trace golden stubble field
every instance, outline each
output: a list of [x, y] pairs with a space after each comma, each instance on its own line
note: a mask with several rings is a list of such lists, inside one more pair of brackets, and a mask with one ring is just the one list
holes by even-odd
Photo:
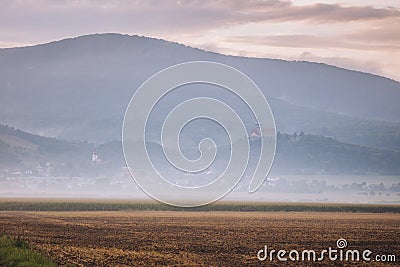
[[25, 239], [28, 243], [60, 265], [71, 263], [80, 266], [280, 266], [336, 266], [340, 265], [353, 266], [396, 266], [396, 262], [391, 264], [365, 263], [332, 262], [327, 259], [322, 262], [291, 262], [281, 263], [276, 260], [260, 262], [257, 258], [257, 252], [266, 245], [271, 249], [299, 250], [312, 249], [319, 251], [329, 247], [336, 248], [336, 239], [345, 238], [348, 243], [348, 249], [371, 250], [374, 254], [395, 254], [399, 266], [400, 236], [400, 214], [332, 213], [317, 213], [273, 212], [269, 213], [239, 212], [130, 211], [90, 212], [28, 212], [2, 211], [0, 215], [0, 231], [11, 236], [19, 236]]

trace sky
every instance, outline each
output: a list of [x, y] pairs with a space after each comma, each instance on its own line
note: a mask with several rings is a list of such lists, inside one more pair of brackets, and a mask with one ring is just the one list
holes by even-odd
[[250, 0], [246, 1], [226, 0], [132, 0], [10, 0], [0, 0], [0, 48], [38, 44], [87, 34], [112, 32], [153, 37], [181, 43], [187, 45], [225, 54], [253, 57], [261, 57], [320, 62], [381, 75], [400, 81], [400, 0], [320, 0], [316, 1], [302, 0]]

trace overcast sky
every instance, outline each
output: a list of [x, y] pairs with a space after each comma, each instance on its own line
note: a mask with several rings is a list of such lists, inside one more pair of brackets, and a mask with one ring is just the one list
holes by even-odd
[[128, 34], [135, 34], [160, 38], [226, 54], [323, 62], [352, 69], [364, 71], [386, 76], [400, 81], [400, 0], [324, 0], [314, 1], [304, 0], [292, 1], [268, 0], [264, 1], [208, 0], [177, 1], [167, 0], [134, 1], [122, 0], [77, 0], [73, 1], [61, 0], [0, 0], [0, 47], [24, 46], [92, 33], [114, 32]]

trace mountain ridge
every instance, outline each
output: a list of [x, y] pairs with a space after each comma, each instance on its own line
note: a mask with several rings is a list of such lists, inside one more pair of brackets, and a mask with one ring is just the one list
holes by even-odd
[[0, 50], [8, 50], [26, 48], [31, 48], [44, 46], [53, 45], [64, 42], [74, 41], [83, 38], [91, 37], [96, 36], [115, 36], [131, 38], [144, 38], [148, 40], [165, 42], [171, 44], [180, 46], [183, 48], [188, 48], [196, 50], [207, 53], [223, 56], [240, 58], [247, 59], [257, 59], [274, 60], [286, 62], [291, 62], [308, 63], [325, 65], [325, 66], [337, 68], [341, 70], [346, 70], [374, 76], [381, 78], [387, 79], [396, 82], [400, 82], [393, 78], [360, 70], [347, 68], [326, 63], [322, 62], [315, 61], [299, 60], [290, 60], [278, 58], [272, 58], [252, 56], [247, 56], [228, 54], [224, 54], [219, 52], [211, 51], [206, 49], [198, 48], [194, 46], [187, 45], [179, 42], [166, 40], [166, 39], [148, 36], [135, 34], [124, 34], [112, 32], [106, 32], [102, 33], [87, 34], [64, 38], [56, 40], [35, 44], [26, 45], [22, 46], [8, 47], [0, 48]]
[[[38, 167], [52, 170], [39, 175], [57, 176], [114, 175], [120, 172], [125, 165], [121, 141], [113, 141], [98, 145], [80, 141], [68, 141], [60, 139], [44, 137], [25, 132], [15, 128], [0, 124], [0, 177], [16, 171], [23, 173], [27, 170], [35, 171]], [[396, 175], [400, 174], [400, 152], [372, 148], [340, 142], [332, 138], [302, 133], [287, 134], [277, 133], [277, 149], [274, 163], [271, 171], [271, 175], [290, 174], [315, 174]], [[162, 168], [168, 165], [161, 152], [163, 148], [156, 142], [146, 142], [152, 159]], [[252, 158], [257, 158], [257, 153], [258, 140], [250, 140], [251, 148], [251, 158], [250, 166], [255, 163]], [[194, 147], [182, 147], [184, 153], [199, 154], [198, 148]], [[218, 153], [229, 156], [229, 146], [218, 147]], [[94, 164], [91, 159], [92, 152], [97, 152], [102, 162]], [[19, 144], [12, 143], [7, 136], [18, 137], [25, 141]], [[224, 166], [219, 163], [215, 163], [212, 168], [224, 170]], [[26, 143], [35, 144], [26, 148]]]

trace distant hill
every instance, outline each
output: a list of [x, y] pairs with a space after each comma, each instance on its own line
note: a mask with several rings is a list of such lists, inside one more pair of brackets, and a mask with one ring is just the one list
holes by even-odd
[[95, 146], [86, 142], [75, 142], [62, 140], [54, 138], [50, 138], [32, 134], [4, 125], [0, 125], [0, 169], [17, 171], [35, 170], [38, 168], [46, 168], [51, 167], [55, 169], [54, 175], [66, 175], [71, 174], [80, 168], [80, 164], [84, 164], [89, 165], [91, 154]]
[[400, 83], [386, 78], [318, 63], [301, 62], [228, 56], [209, 52], [162, 40], [144, 37], [113, 34], [95, 34], [28, 47], [18, 48], [0, 49], [0, 121], [40, 135], [102, 143], [120, 138], [123, 115], [130, 98], [137, 87], [151, 75], [164, 68], [177, 63], [196, 60], [209, 60], [228, 64], [244, 72], [258, 84], [270, 102], [279, 131], [290, 133], [301, 130], [317, 135], [329, 136], [341, 141], [379, 148], [394, 150], [400, 150], [400, 106], [397, 101], [400, 97]]
[[316, 173], [321, 174], [367, 174], [396, 175], [400, 174], [400, 152], [396, 152], [357, 145], [341, 142], [331, 138], [316, 135], [306, 134], [302, 135], [296, 134], [291, 135], [283, 134], [279, 134], [278, 139], [276, 156], [272, 171], [279, 173], [304, 174]]
[[[0, 175], [3, 170], [20, 171], [32, 170], [39, 175], [69, 176], [112, 175], [119, 172], [125, 164], [121, 141], [115, 141], [96, 146], [86, 142], [76, 142], [44, 137], [27, 133], [4, 125], [0, 125]], [[278, 137], [276, 158], [272, 170], [273, 175], [286, 174], [395, 174], [400, 174], [400, 152], [396, 152], [371, 148], [340, 142], [331, 138], [302, 133], [289, 135], [279, 133]], [[161, 151], [161, 147], [156, 143], [148, 142], [148, 148], [152, 157], [161, 167], [167, 165]], [[197, 150], [192, 147], [183, 146], [184, 152], [190, 154], [198, 154]], [[253, 156], [257, 156], [258, 140], [251, 141]], [[93, 150], [97, 153], [101, 161], [95, 165], [91, 160]], [[218, 153], [228, 155], [229, 147], [220, 147]], [[215, 169], [225, 168], [218, 162]], [[42, 173], [38, 173], [38, 167]]]

